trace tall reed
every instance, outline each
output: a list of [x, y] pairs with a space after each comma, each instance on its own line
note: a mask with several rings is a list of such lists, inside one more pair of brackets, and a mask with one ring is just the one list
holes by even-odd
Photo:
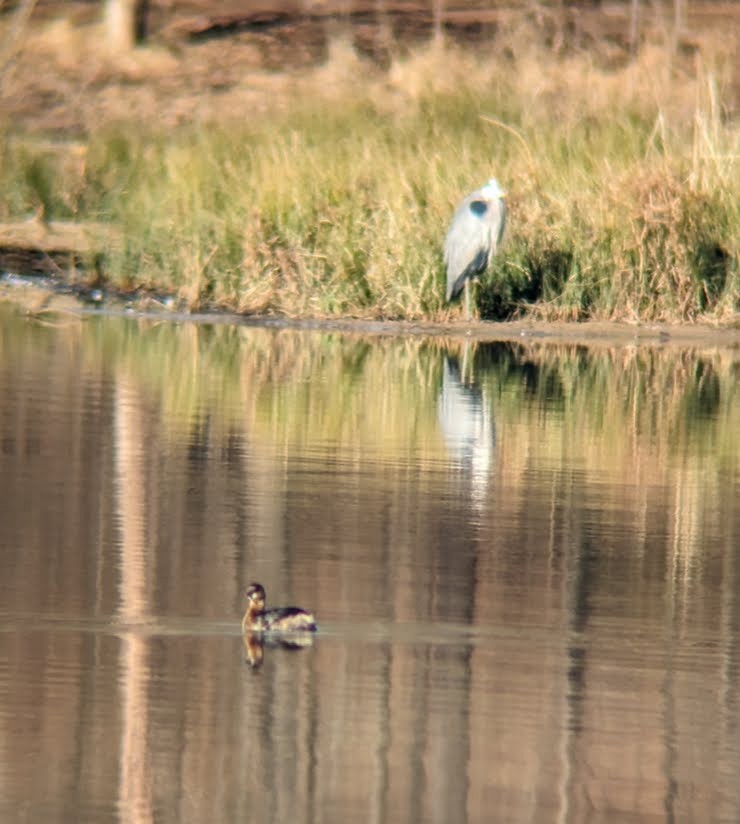
[[701, 62], [688, 79], [673, 67], [667, 49], [647, 49], [623, 69], [600, 69], [587, 53], [556, 59], [525, 48], [474, 56], [453, 48], [434, 47], [397, 61], [388, 74], [351, 82], [344, 66], [329, 66], [298, 83], [289, 101], [247, 121], [201, 122], [168, 132], [127, 122], [105, 123], [91, 134], [85, 168], [61, 170], [56, 160], [0, 139], [3, 217], [26, 213], [43, 205], [46, 216], [105, 219], [123, 227], [124, 245], [108, 254], [105, 274], [116, 286], [173, 292], [190, 309], [213, 305], [246, 313], [444, 320], [460, 311], [444, 305], [442, 245], [446, 226], [458, 199], [494, 174], [509, 192], [509, 223], [505, 243], [477, 294], [482, 317], [501, 318], [530, 313], [548, 319], [719, 320], [736, 318], [740, 308], [740, 132], [723, 103], [732, 75], [721, 61], [709, 69]]

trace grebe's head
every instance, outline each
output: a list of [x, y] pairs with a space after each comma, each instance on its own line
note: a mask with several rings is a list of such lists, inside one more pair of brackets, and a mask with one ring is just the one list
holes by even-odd
[[261, 584], [257, 583], [253, 583], [248, 586], [245, 594], [248, 601], [248, 606], [253, 606], [260, 610], [264, 608], [265, 600], [265, 591]]

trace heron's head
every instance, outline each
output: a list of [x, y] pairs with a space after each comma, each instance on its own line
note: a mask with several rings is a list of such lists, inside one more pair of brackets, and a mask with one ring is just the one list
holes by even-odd
[[482, 189], [482, 191], [486, 197], [492, 200], [504, 198], [506, 193], [501, 187], [495, 178], [491, 178]]

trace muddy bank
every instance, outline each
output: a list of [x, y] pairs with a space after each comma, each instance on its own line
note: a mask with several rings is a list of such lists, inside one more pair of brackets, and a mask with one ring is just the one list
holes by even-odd
[[163, 322], [213, 324], [230, 324], [276, 328], [330, 331], [367, 336], [423, 336], [458, 339], [463, 338], [475, 342], [515, 341], [596, 346], [671, 346], [696, 349], [730, 348], [740, 353], [740, 316], [722, 325], [638, 323], [592, 321], [576, 323], [539, 321], [529, 319], [501, 322], [483, 321], [469, 323], [464, 321], [439, 322], [373, 321], [353, 319], [292, 318], [273, 316], [247, 316], [226, 312], [184, 313], [175, 309], [167, 296], [107, 294], [98, 289], [63, 287], [50, 283], [6, 276], [0, 279], [0, 301], [11, 302], [23, 313], [46, 322], [61, 322], [99, 315], [134, 317], [145, 322]]

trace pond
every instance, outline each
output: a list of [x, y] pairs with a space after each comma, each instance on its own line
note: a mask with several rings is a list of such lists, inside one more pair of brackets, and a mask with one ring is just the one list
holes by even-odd
[[[0, 818], [17, 821], [476, 822], [489, 821], [740, 821], [740, 353], [736, 348], [553, 344], [540, 341], [477, 343], [454, 338], [358, 334], [94, 315], [35, 318], [0, 304]], [[240, 628], [245, 586], [261, 581], [270, 605], [297, 604], [316, 612], [320, 628], [312, 644], [299, 649], [243, 641]]]

